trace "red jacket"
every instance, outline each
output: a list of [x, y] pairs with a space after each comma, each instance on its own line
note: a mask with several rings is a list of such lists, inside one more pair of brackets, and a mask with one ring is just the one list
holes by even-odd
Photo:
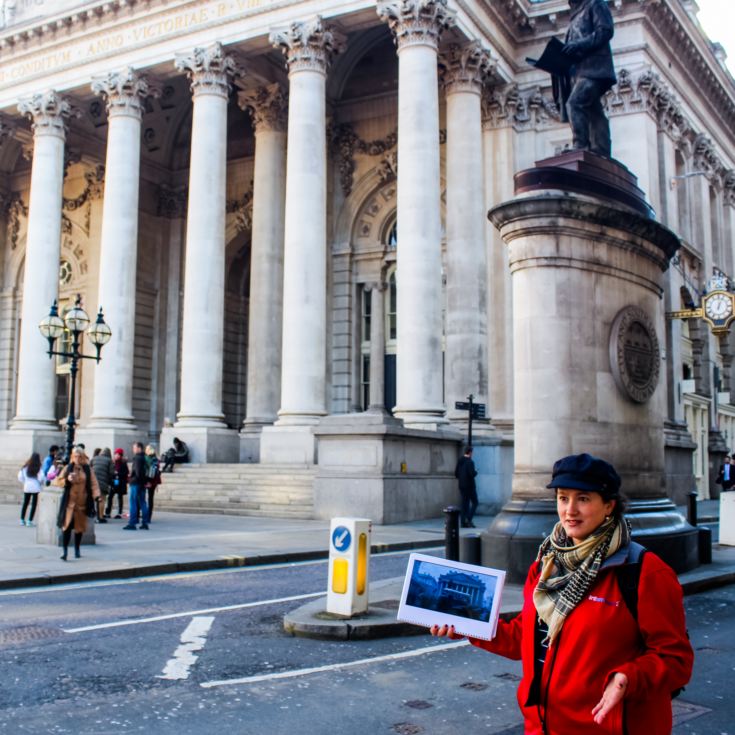
[[[525, 735], [542, 735], [541, 714], [546, 722], [545, 735], [594, 735], [603, 733], [622, 735], [670, 735], [672, 728], [671, 692], [685, 685], [690, 679], [693, 663], [693, 651], [687, 637], [681, 587], [673, 570], [651, 551], [644, 554], [638, 590], [638, 619], [637, 624], [621, 595], [614, 567], [626, 561], [627, 547], [606, 560], [591, 590], [567, 618], [557, 640], [547, 651], [542, 675], [540, 705], [527, 705], [534, 669], [534, 631], [536, 612], [532, 597], [540, 572], [538, 562], [532, 565], [525, 584], [523, 610], [512, 621], [499, 621], [496, 638], [492, 641], [469, 639], [473, 645], [515, 660], [522, 659], [523, 675], [517, 694], [525, 722]], [[629, 678], [624, 700], [609, 713], [602, 725], [595, 724], [590, 713], [602, 696], [606, 684], [614, 672], [622, 672]]]

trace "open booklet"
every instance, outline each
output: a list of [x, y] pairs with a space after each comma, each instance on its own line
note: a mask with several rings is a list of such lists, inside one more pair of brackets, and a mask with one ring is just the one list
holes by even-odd
[[397, 619], [422, 626], [453, 625], [458, 634], [490, 640], [495, 636], [498, 622], [505, 571], [447, 560], [440, 558], [412, 552], [409, 559]]

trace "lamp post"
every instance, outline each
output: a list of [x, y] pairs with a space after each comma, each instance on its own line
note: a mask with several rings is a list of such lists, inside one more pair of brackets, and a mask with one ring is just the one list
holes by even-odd
[[[57, 302], [53, 303], [48, 316], [40, 322], [39, 327], [42, 336], [48, 340], [49, 345], [48, 354], [51, 359], [54, 355], [70, 358], [69, 410], [67, 419], [64, 461], [69, 463], [74, 440], [76, 424], [75, 414], [76, 392], [76, 381], [79, 359], [92, 359], [99, 363], [101, 358], [101, 349], [110, 339], [112, 335], [110, 327], [105, 323], [101, 306], [95, 322], [87, 330], [90, 320], [81, 305], [81, 295], [78, 294], [73, 308], [68, 311], [63, 319], [59, 316]], [[65, 333], [70, 332], [72, 339], [70, 352], [54, 350], [55, 341]], [[80, 351], [82, 333], [86, 330], [89, 338], [96, 348], [96, 355], [85, 355]]]

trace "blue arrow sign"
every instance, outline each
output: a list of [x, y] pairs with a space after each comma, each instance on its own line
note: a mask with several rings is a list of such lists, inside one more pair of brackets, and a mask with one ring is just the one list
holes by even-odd
[[337, 526], [332, 533], [332, 543], [335, 549], [340, 552], [345, 552], [350, 548], [351, 542], [351, 534], [348, 528], [344, 526]]

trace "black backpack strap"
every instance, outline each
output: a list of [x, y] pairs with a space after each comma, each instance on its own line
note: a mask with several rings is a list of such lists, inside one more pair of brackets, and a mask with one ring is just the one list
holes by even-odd
[[635, 542], [631, 542], [629, 551], [626, 563], [616, 567], [616, 571], [617, 579], [623, 600], [632, 616], [637, 623], [638, 617], [638, 590], [643, 558], [646, 551], [645, 547]]

